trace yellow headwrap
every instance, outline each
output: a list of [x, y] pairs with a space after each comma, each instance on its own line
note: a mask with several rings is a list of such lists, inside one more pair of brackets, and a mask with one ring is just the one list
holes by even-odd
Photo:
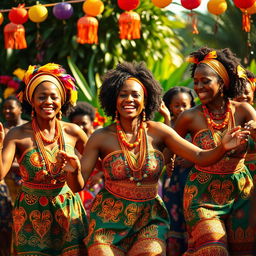
[[216, 51], [211, 51], [206, 55], [202, 61], [198, 61], [196, 58], [192, 57], [188, 58], [188, 61], [193, 63], [198, 64], [203, 63], [207, 65], [215, 71], [223, 80], [225, 87], [227, 88], [229, 87], [230, 79], [228, 73], [226, 69], [222, 63], [215, 58], [217, 58], [217, 54]]
[[62, 101], [62, 103], [65, 102], [66, 98], [66, 93], [63, 85], [61, 81], [55, 76], [49, 73], [43, 72], [41, 72], [33, 77], [29, 82], [27, 86], [26, 85], [25, 94], [26, 100], [31, 104], [32, 97], [35, 90], [39, 84], [45, 81], [47, 81], [51, 82], [56, 85], [60, 93]]

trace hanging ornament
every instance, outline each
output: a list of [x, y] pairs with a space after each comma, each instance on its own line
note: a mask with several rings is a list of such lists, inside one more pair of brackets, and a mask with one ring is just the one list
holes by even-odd
[[90, 16], [97, 16], [102, 13], [104, 9], [104, 5], [102, 1], [98, 0], [86, 0], [83, 4], [83, 9], [84, 13], [85, 13]]
[[40, 4], [38, 4], [33, 6], [29, 9], [28, 14], [29, 18], [31, 21], [36, 23], [40, 23], [46, 20], [48, 16], [48, 12], [46, 7]]
[[135, 9], [139, 6], [140, 2], [139, 0], [128, 0], [130, 1], [124, 0], [118, 0], [117, 2], [120, 9], [127, 11], [130, 11]]
[[201, 2], [201, 0], [181, 0], [181, 5], [185, 8], [191, 11], [189, 15], [190, 21], [192, 28], [192, 33], [195, 34], [199, 34], [199, 32], [197, 26], [197, 22], [198, 22], [197, 18], [197, 14], [192, 11], [194, 9], [195, 9], [200, 6]]
[[195, 9], [200, 6], [201, 2], [201, 0], [181, 0], [181, 5], [185, 8], [190, 10]]
[[8, 23], [4, 28], [4, 35], [5, 49], [22, 49], [27, 48], [27, 45], [25, 37], [25, 31], [24, 26], [20, 24]]
[[238, 0], [233, 0], [236, 7], [240, 8], [242, 12], [242, 29], [246, 32], [250, 32], [251, 28], [250, 19], [250, 14], [248, 13], [248, 9], [254, 5], [256, 1], [256, 0], [242, 0], [244, 1]]
[[53, 15], [58, 19], [62, 20], [66, 20], [70, 18], [73, 14], [73, 8], [71, 4], [69, 3], [62, 2], [57, 4], [53, 7]]
[[25, 37], [25, 29], [23, 25], [22, 24], [26, 22], [28, 19], [28, 14], [25, 8], [24, 9], [24, 4], [23, 4], [16, 7], [12, 8], [8, 15], [10, 22], [4, 28], [4, 36], [5, 48], [8, 49], [22, 49], [27, 48], [27, 45]]
[[83, 5], [83, 10], [86, 15], [78, 20], [77, 25], [77, 42], [81, 44], [97, 44], [98, 42], [98, 20], [93, 16], [96, 16], [102, 13], [104, 9], [104, 5], [102, 1], [98, 0], [86, 0]]
[[1, 12], [0, 13], [0, 25], [3, 23], [4, 19], [4, 18]]
[[25, 6], [24, 4], [20, 5], [22, 4], [18, 5], [18, 7], [13, 7], [9, 13], [8, 16], [9, 20], [13, 23], [18, 24], [25, 24], [23, 23], [27, 22], [28, 18], [28, 13], [26, 9], [23, 7]]
[[207, 5], [208, 12], [214, 15], [220, 15], [224, 13], [226, 11], [227, 7], [227, 2], [224, 0], [210, 0]]
[[256, 0], [233, 0], [234, 3], [236, 7], [237, 7], [241, 9], [247, 9], [251, 7], [255, 2]]
[[214, 28], [214, 33], [216, 34], [218, 30], [218, 16], [222, 14], [226, 11], [227, 7], [227, 3], [226, 0], [210, 0], [207, 5], [208, 12], [212, 14], [217, 16]]
[[98, 20], [94, 17], [85, 15], [85, 16], [80, 18], [77, 23], [77, 42], [81, 44], [97, 44], [98, 42], [98, 38], [97, 34], [98, 30]]
[[151, 0], [153, 4], [157, 7], [162, 8], [169, 6], [168, 5], [172, 3], [172, 0]]
[[246, 9], [241, 9], [242, 12], [248, 11], [246, 12], [250, 15], [252, 15], [256, 13], [256, 1], [250, 8]]
[[119, 24], [119, 35], [120, 39], [126, 39], [131, 40], [140, 38], [140, 31], [141, 25], [140, 18], [139, 14], [133, 11], [132, 10], [138, 7], [141, 1], [137, 0], [128, 0], [130, 1], [122, 0], [118, 0], [118, 7], [126, 11], [121, 14], [120, 15], [118, 20]]
[[135, 39], [139, 39], [140, 37], [140, 25], [141, 27], [140, 20], [140, 15], [135, 12], [131, 11], [127, 11], [127, 12], [122, 13], [119, 18], [119, 28], [120, 36], [119, 34], [120, 39], [126, 39], [130, 40]]

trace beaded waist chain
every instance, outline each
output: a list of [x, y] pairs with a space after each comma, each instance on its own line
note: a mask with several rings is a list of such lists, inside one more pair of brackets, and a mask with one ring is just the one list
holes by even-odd
[[117, 196], [128, 200], [135, 201], [148, 201], [154, 199], [157, 195], [158, 189], [158, 185], [157, 183], [149, 184], [144, 184], [142, 183], [139, 187], [135, 182], [127, 181], [114, 181], [106, 180], [105, 183], [105, 188], [111, 193]]
[[71, 190], [70, 189], [66, 183], [54, 184], [41, 184], [26, 182], [25, 181], [22, 185], [22, 186], [21, 190], [29, 194], [33, 194], [37, 196], [55, 196], [66, 193]]
[[232, 158], [226, 159], [229, 157], [226, 157], [224, 158], [215, 164], [205, 167], [206, 166], [201, 166], [195, 165], [195, 168], [200, 171], [213, 174], [231, 174], [240, 171], [244, 168], [244, 158], [242, 159]]

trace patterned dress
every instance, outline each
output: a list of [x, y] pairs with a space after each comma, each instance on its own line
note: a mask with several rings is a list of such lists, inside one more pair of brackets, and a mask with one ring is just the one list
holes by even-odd
[[[183, 204], [183, 197], [185, 184], [189, 173], [191, 169], [193, 164], [182, 158], [176, 155], [176, 158], [174, 168], [170, 178], [165, 171], [163, 179], [163, 188], [162, 192], [163, 196], [163, 200], [170, 216], [170, 231], [168, 235], [167, 242], [167, 256], [179, 256], [183, 254], [187, 249], [187, 238], [186, 225], [184, 217]], [[191, 137], [189, 134], [185, 139], [191, 142]]]
[[[207, 167], [202, 167], [196, 166], [190, 172], [186, 184], [184, 194], [184, 213], [187, 225], [187, 229], [189, 236], [188, 251], [183, 255], [190, 256], [206, 256], [210, 255], [219, 256], [236, 255], [242, 256], [255, 255], [253, 251], [255, 244], [255, 232], [249, 223], [249, 215], [251, 207], [250, 200], [250, 195], [253, 185], [252, 178], [249, 171], [244, 164], [244, 160], [247, 148], [246, 143], [237, 149], [228, 153], [219, 161], [215, 164]], [[213, 148], [219, 143], [220, 139], [227, 130], [222, 132], [205, 129], [197, 133], [193, 139], [193, 143], [201, 148], [206, 149]], [[231, 129], [231, 124], [228, 129]]]
[[[20, 192], [16, 200], [13, 213], [13, 217], [15, 237], [15, 249], [17, 255], [50, 256], [54, 255], [69, 256], [75, 256], [86, 255], [86, 250], [83, 244], [83, 238], [87, 235], [86, 230], [87, 224], [85, 211], [82, 205], [79, 195], [72, 192], [65, 182], [66, 178], [66, 173], [54, 173], [54, 169], [50, 175], [45, 173], [45, 167], [41, 160], [38, 148], [36, 147], [25, 151], [19, 160], [21, 174], [24, 181]], [[58, 150], [58, 145], [51, 151], [47, 150], [47, 154], [51, 162], [56, 162], [55, 157]], [[70, 153], [75, 151], [71, 146], [66, 145], [65, 150]]]
[[98, 255], [105, 256], [122, 256], [127, 255], [132, 256], [144, 253], [155, 255], [166, 255], [165, 246], [165, 242], [169, 228], [169, 217], [163, 202], [157, 194], [157, 186], [159, 177], [163, 168], [164, 160], [162, 153], [158, 151], [153, 150], [148, 153], [148, 162], [143, 169], [143, 173], [148, 175], [139, 184], [134, 180], [129, 179], [129, 174], [131, 171], [126, 164], [124, 153], [120, 150], [111, 153], [104, 158], [102, 163], [105, 177], [105, 188], [97, 194], [91, 209], [88, 236], [85, 240], [88, 246], [88, 254], [92, 256]]

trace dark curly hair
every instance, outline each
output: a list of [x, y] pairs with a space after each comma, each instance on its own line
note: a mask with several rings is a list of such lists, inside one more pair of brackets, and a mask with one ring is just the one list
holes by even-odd
[[91, 122], [93, 122], [95, 118], [95, 108], [90, 104], [86, 102], [78, 102], [74, 109], [71, 111], [68, 117], [69, 121], [72, 122], [73, 122], [73, 118], [78, 115], [86, 115], [90, 118]]
[[[195, 57], [198, 61], [202, 61], [208, 53], [212, 51], [216, 51], [217, 55], [217, 60], [222, 63], [226, 70], [229, 76], [230, 82], [229, 87], [228, 89], [224, 88], [224, 97], [229, 98], [234, 98], [238, 96], [242, 90], [244, 90], [246, 83], [243, 79], [239, 78], [237, 74], [237, 66], [240, 65], [240, 61], [235, 55], [229, 48], [219, 49], [218, 50], [206, 47], [203, 47], [198, 50], [191, 53], [190, 55], [191, 57]], [[207, 65], [203, 63], [199, 64], [201, 63], [197, 64], [193, 64], [191, 68], [191, 76], [194, 77], [194, 74], [196, 69], [198, 65]], [[219, 82], [223, 82], [222, 78], [220, 76], [219, 78]]]
[[154, 116], [154, 112], [158, 110], [161, 103], [162, 88], [160, 84], [155, 80], [152, 73], [148, 70], [143, 62], [125, 62], [118, 64], [116, 68], [108, 71], [104, 77], [103, 83], [100, 89], [99, 98], [101, 105], [102, 109], [104, 110], [106, 115], [112, 117], [113, 121], [115, 117], [116, 107], [116, 103], [117, 97], [124, 83], [128, 78], [133, 77], [137, 78], [145, 87], [147, 91], [145, 110], [146, 115], [146, 119], [149, 120]]
[[177, 86], [173, 87], [166, 92], [163, 97], [163, 100], [166, 106], [169, 110], [170, 111], [169, 107], [174, 96], [180, 93], [186, 93], [190, 96], [191, 100], [190, 103], [191, 107], [194, 107], [195, 105], [195, 92], [191, 89], [187, 87], [180, 86]]
[[21, 103], [17, 98], [16, 96], [12, 95], [10, 96], [8, 96], [5, 100], [4, 98], [3, 104], [8, 101], [11, 100], [16, 102], [17, 106], [21, 109], [22, 109], [22, 107]]

